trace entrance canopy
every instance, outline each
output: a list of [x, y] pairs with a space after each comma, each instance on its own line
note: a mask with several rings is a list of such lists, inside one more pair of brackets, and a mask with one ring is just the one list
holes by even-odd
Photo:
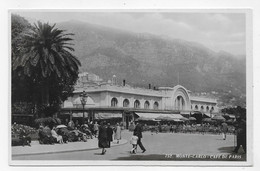
[[141, 113], [137, 112], [134, 114], [138, 115], [141, 120], [155, 120], [153, 121], [160, 120], [170, 120], [179, 121], [184, 118], [182, 115], [178, 114], [172, 114], [156, 113]]
[[105, 113], [101, 112], [103, 113], [95, 113], [95, 119], [109, 119], [118, 118], [122, 118], [122, 114], [120, 113]]

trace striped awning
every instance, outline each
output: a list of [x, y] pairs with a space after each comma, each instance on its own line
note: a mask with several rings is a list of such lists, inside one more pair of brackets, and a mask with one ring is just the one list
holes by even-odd
[[[72, 113], [72, 117], [81, 117], [82, 119], [83, 115], [83, 112], [78, 112], [76, 113]], [[86, 112], [84, 112], [85, 117], [88, 117], [88, 113]]]
[[120, 113], [105, 113], [101, 112], [103, 113], [99, 112], [101, 113], [95, 113], [95, 119], [109, 119], [118, 118], [122, 118], [122, 114]]
[[156, 113], [142, 113], [136, 112], [135, 114], [139, 116], [140, 118], [144, 118], [152, 120], [165, 120], [163, 119], [168, 120], [179, 120], [184, 118], [182, 115], [178, 114], [172, 114]]

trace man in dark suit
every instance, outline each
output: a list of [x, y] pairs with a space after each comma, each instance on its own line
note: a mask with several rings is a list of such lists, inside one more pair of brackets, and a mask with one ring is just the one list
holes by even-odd
[[241, 145], [242, 145], [244, 151], [246, 154], [246, 121], [239, 116], [236, 118], [236, 122], [234, 124], [236, 131], [237, 141], [237, 145], [233, 151], [234, 153], [238, 153], [238, 151]]
[[137, 145], [139, 145], [142, 151], [143, 154], [146, 150], [141, 141], [142, 135], [142, 128], [141, 124], [137, 122], [136, 125], [135, 129], [134, 130], [134, 136], [135, 134], [138, 138]]

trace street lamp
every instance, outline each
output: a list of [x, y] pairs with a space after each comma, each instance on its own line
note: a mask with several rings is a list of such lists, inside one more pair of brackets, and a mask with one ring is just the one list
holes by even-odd
[[84, 90], [82, 94], [80, 94], [80, 98], [82, 106], [83, 106], [83, 117], [82, 121], [83, 119], [83, 125], [85, 121], [85, 111], [84, 113], [85, 109], [86, 108], [84, 108], [86, 104], [88, 95], [87, 94]]

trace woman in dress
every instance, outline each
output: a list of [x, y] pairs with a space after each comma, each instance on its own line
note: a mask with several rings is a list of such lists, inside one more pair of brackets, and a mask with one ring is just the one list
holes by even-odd
[[101, 122], [100, 124], [98, 138], [98, 147], [101, 148], [102, 148], [102, 150], [101, 154], [104, 155], [106, 153], [106, 149], [104, 149], [109, 147], [108, 144], [107, 128], [105, 124], [103, 123], [105, 122]]
[[119, 140], [121, 139], [121, 128], [119, 124], [120, 123], [117, 123], [115, 131], [115, 138], [113, 139], [117, 140], [117, 144], [119, 144]]
[[63, 140], [62, 136], [57, 134], [56, 129], [55, 131], [55, 127], [53, 127], [52, 131], [51, 129], [51, 134], [52, 136], [56, 141], [57, 142], [61, 144], [65, 143], [63, 141]]

